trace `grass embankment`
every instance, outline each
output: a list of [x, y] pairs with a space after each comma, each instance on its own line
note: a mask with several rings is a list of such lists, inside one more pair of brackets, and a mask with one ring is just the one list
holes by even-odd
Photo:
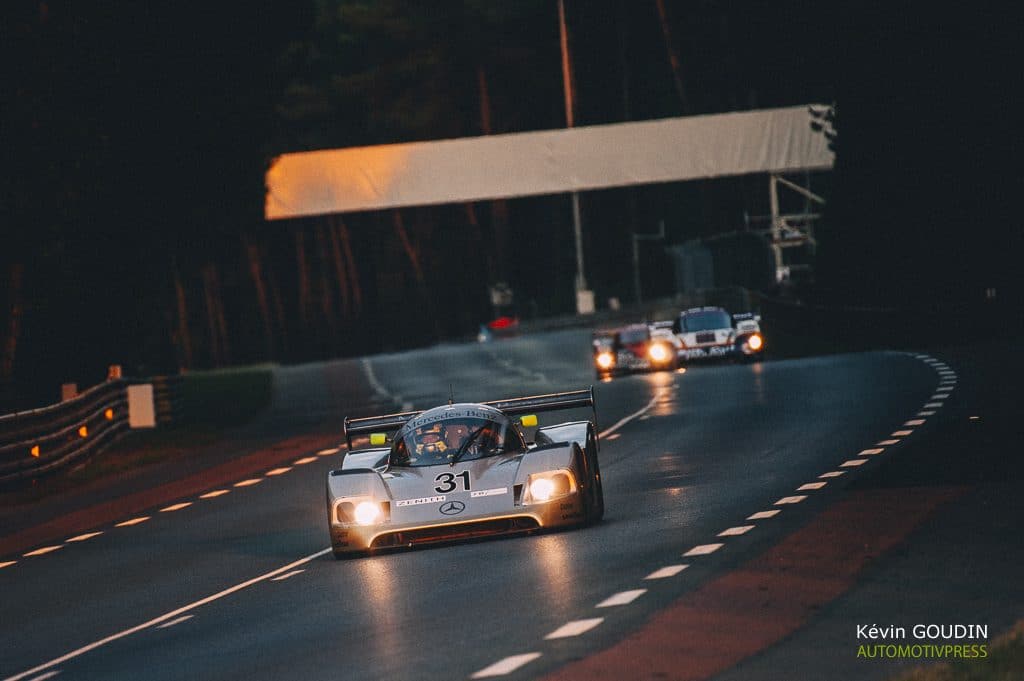
[[1019, 681], [1024, 678], [1024, 619], [1015, 625], [1010, 631], [992, 641], [988, 648], [988, 658], [964, 660], [953, 663], [941, 663], [917, 668], [894, 677], [891, 681]]

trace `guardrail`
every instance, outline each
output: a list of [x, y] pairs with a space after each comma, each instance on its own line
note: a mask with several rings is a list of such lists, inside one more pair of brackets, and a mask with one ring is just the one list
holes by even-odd
[[[109, 380], [87, 390], [75, 398], [42, 408], [0, 416], [0, 484], [6, 484], [50, 473], [86, 456], [95, 453], [116, 441], [129, 431], [128, 386], [141, 381]], [[153, 380], [157, 423], [167, 423], [172, 419], [178, 402], [177, 377], [159, 377]]]

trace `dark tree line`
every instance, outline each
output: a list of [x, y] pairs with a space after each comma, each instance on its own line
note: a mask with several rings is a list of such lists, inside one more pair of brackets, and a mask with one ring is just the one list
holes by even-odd
[[[124, 363], [133, 374], [271, 360], [293, 361], [397, 348], [470, 333], [491, 315], [486, 286], [507, 280], [523, 315], [571, 311], [574, 257], [568, 200], [557, 196], [264, 223], [263, 174], [273, 155], [293, 151], [557, 128], [564, 125], [556, 2], [272, 0], [194, 12], [127, 2], [19, 1], [7, 11], [0, 38], [7, 87], [0, 114], [7, 167], [0, 186], [0, 397], [8, 406], [50, 401], [60, 381], [95, 382], [109, 363]], [[966, 8], [952, 17], [889, 5], [827, 8], [805, 0], [770, 3], [566, 0], [579, 125], [818, 102], [838, 102], [838, 167], [821, 188], [831, 198], [820, 240], [820, 288], [833, 297], [879, 302], [898, 292], [902, 304], [977, 288], [990, 272], [1009, 279], [1008, 197], [1020, 189], [1020, 164], [997, 173], [992, 159], [1011, 160], [1018, 149], [1019, 90], [1010, 77], [1020, 16]], [[583, 196], [587, 274], [599, 300], [631, 298], [630, 231], [654, 231], [664, 219], [671, 243], [741, 228], [744, 213], [767, 213], [767, 186], [762, 177], [590, 192]], [[660, 245], [645, 246], [644, 290], [651, 296], [671, 292], [671, 273]]]

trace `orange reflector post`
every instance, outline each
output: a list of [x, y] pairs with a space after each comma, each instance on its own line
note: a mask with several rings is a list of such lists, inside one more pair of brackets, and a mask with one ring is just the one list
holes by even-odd
[[108, 408], [104, 413], [105, 418], [109, 421], [112, 421], [114, 417], [114, 413], [112, 408]]
[[87, 426], [83, 425], [78, 429], [78, 433], [80, 437], [84, 438], [88, 436], [88, 430]]
[[34, 457], [39, 457], [40, 455], [40, 449], [39, 445], [34, 445], [30, 450], [31, 455]]

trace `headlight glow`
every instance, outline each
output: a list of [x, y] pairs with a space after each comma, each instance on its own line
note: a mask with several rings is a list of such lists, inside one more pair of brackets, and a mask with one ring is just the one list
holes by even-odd
[[380, 519], [381, 515], [380, 505], [376, 503], [368, 501], [363, 501], [356, 506], [354, 512], [354, 517], [356, 522], [361, 525], [368, 525], [375, 524]]
[[603, 369], [607, 369], [612, 367], [614, 363], [614, 356], [609, 352], [600, 352], [596, 358], [596, 362], [599, 367]]
[[549, 500], [555, 491], [555, 484], [550, 478], [539, 478], [531, 482], [530, 488], [531, 496], [534, 500], [543, 502]]
[[669, 353], [667, 347], [661, 343], [655, 343], [650, 346], [648, 353], [651, 359], [656, 362], [661, 362], [667, 360], [669, 357]]
[[756, 351], [760, 349], [763, 345], [763, 341], [760, 335], [754, 334], [747, 340], [748, 347], [752, 350]]
[[535, 474], [531, 474], [528, 481], [522, 503], [529, 504], [544, 503], [575, 493], [577, 489], [574, 475], [568, 470], [563, 469]]

